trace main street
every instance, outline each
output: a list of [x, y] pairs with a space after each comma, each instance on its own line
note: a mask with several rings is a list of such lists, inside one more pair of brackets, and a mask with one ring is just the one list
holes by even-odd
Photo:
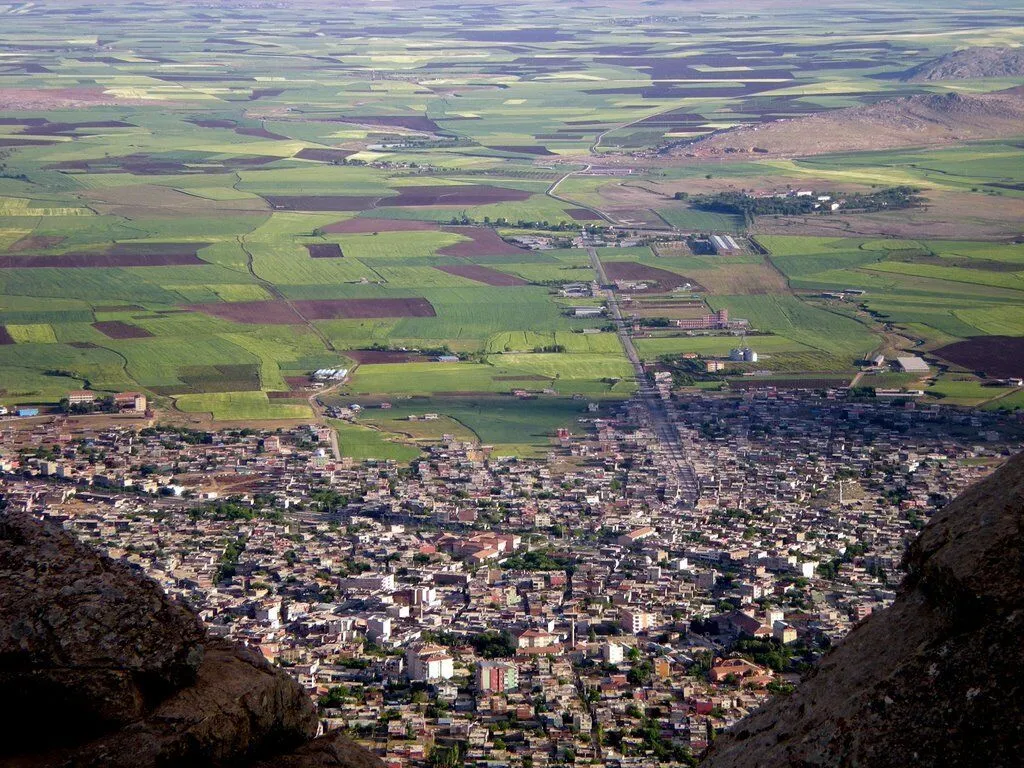
[[608, 308], [624, 351], [633, 368], [638, 387], [638, 394], [650, 417], [651, 427], [658, 438], [666, 465], [666, 473], [669, 486], [675, 486], [675, 494], [681, 503], [694, 504], [699, 494], [699, 484], [695, 471], [687, 459], [683, 444], [678, 431], [665, 404], [649, 379], [630, 335], [627, 324], [622, 315], [615, 292], [603, 287], [609, 285], [606, 273], [595, 248], [589, 247], [588, 252], [591, 264], [604, 293]]

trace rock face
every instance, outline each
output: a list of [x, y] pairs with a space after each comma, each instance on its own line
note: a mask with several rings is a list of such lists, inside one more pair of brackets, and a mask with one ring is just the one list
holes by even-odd
[[169, 600], [154, 582], [82, 545], [62, 530], [23, 514], [0, 515], [0, 717], [6, 736], [0, 744], [0, 764], [17, 768], [95, 767], [260, 766], [377, 768], [383, 764], [375, 756], [337, 734], [314, 740], [319, 725], [314, 705], [300, 686], [253, 651], [225, 641], [209, 639], [194, 612]]
[[1024, 47], [977, 47], [959, 50], [922, 64], [906, 71], [901, 78], [905, 81], [920, 82], [950, 81], [983, 78], [1018, 77], [1024, 75]]
[[1024, 453], [940, 511], [911, 546], [904, 562], [909, 572], [892, 607], [870, 617], [828, 654], [791, 696], [774, 700], [716, 741], [703, 764], [704, 768], [811, 766], [982, 766], [998, 768], [1019, 766], [1024, 745], [1024, 565]]

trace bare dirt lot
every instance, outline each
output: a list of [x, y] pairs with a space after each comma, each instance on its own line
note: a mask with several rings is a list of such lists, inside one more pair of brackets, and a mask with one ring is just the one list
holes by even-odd
[[206, 244], [197, 244], [165, 249], [153, 249], [143, 244], [133, 248], [127, 245], [117, 245], [103, 252], [87, 253], [71, 253], [56, 255], [0, 255], [0, 268], [45, 268], [50, 267], [71, 268], [123, 267], [172, 266], [203, 265], [207, 263], [197, 256], [197, 249]]
[[243, 324], [260, 324], [279, 325], [302, 324], [303, 320], [356, 319], [408, 317], [436, 317], [434, 307], [423, 297], [408, 298], [375, 299], [312, 300], [296, 301], [290, 305], [284, 301], [270, 301], [215, 303], [192, 305], [189, 309]]
[[526, 249], [520, 248], [504, 241], [494, 230], [487, 227], [465, 227], [450, 226], [442, 227], [443, 231], [470, 238], [470, 242], [462, 242], [442, 248], [437, 252], [441, 255], [469, 258], [483, 256], [516, 255], [530, 252]]
[[722, 257], [722, 264], [718, 269], [694, 270], [691, 276], [696, 280], [712, 295], [749, 295], [782, 294], [789, 292], [788, 284], [784, 276], [769, 264], [728, 263], [728, 257]]
[[328, 243], [321, 243], [319, 244], [308, 244], [305, 246], [311, 258], [343, 258], [343, 253], [341, 248], [338, 244]]
[[989, 375], [999, 377], [1024, 377], [1024, 337], [989, 336], [985, 337], [975, 337], [934, 350], [935, 355], [972, 371], [982, 371]]
[[103, 88], [92, 87], [90, 88], [0, 88], [0, 110], [11, 111], [39, 111], [82, 108], [101, 105], [156, 105], [167, 102], [154, 99], [125, 99], [105, 93]]
[[529, 199], [532, 193], [527, 191], [487, 185], [466, 184], [462, 185], [418, 186], [399, 188], [399, 195], [382, 199], [378, 205], [384, 207], [396, 207], [486, 205], [496, 203], [523, 201]]
[[641, 281], [648, 284], [648, 289], [643, 291], [631, 291], [635, 293], [666, 293], [689, 283], [696, 291], [701, 289], [696, 280], [685, 277], [670, 271], [633, 262], [602, 261], [607, 277], [614, 281]]
[[436, 269], [451, 274], [463, 277], [492, 286], [503, 286], [507, 287], [528, 285], [528, 283], [520, 278], [482, 266], [471, 264], [463, 265], [449, 265], [437, 266]]
[[100, 321], [92, 324], [94, 328], [109, 338], [116, 339], [147, 338], [154, 335], [144, 328], [120, 321]]

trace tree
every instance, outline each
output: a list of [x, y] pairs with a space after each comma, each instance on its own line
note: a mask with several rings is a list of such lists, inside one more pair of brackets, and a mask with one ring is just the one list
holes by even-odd
[[627, 679], [629, 683], [635, 686], [645, 686], [650, 683], [653, 675], [653, 664], [648, 660], [644, 660], [633, 665], [633, 666], [627, 674]]

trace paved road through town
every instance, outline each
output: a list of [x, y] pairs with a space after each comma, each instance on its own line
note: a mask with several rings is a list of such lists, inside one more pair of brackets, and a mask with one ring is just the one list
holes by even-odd
[[[650, 417], [652, 428], [660, 441], [667, 466], [666, 471], [669, 484], [675, 487], [675, 493], [680, 502], [691, 504], [695, 502], [699, 493], [699, 484], [694, 469], [687, 459], [682, 440], [666, 406], [648, 378], [624, 320], [614, 291], [604, 289], [607, 305], [626, 355], [633, 367], [638, 385], [638, 394]], [[592, 266], [601, 286], [609, 285], [606, 273], [595, 248], [591, 247], [588, 252]], [[672, 492], [672, 488], [667, 488], [667, 492]]]

